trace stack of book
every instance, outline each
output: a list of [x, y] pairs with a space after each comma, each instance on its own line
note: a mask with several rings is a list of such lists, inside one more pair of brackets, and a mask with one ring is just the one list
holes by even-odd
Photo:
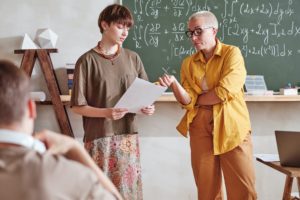
[[73, 82], [74, 72], [75, 64], [69, 63], [67, 63], [66, 66], [66, 68], [68, 80], [67, 84], [68, 86], [69, 95], [71, 95], [72, 88], [73, 86]]

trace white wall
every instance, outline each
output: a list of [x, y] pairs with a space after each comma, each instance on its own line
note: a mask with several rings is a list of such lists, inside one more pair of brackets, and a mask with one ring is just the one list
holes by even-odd
[[[101, 35], [97, 23], [100, 11], [109, 4], [119, 2], [115, 0], [62, 0], [1, 0], [0, 13], [1, 30], [0, 33], [0, 58], [4, 58], [14, 60], [16, 64], [20, 64], [22, 57], [20, 54], [14, 54], [13, 51], [20, 48], [24, 34], [27, 33], [34, 40], [37, 29], [44, 28], [50, 28], [58, 35], [58, 39], [56, 47], [60, 53], [52, 53], [51, 56], [54, 66], [57, 70], [57, 73], [64, 73], [58, 69], [65, 67], [65, 63], [74, 63], [80, 55], [95, 46], [101, 38]], [[44, 89], [45, 85], [44, 79], [40, 76], [41, 72], [40, 67], [35, 67], [33, 72], [34, 88], [36, 91], [40, 88]], [[63, 91], [66, 92], [66, 85], [61, 84]]]
[[[64, 68], [66, 63], [73, 63], [81, 54], [94, 46], [101, 37], [97, 25], [97, 19], [101, 10], [109, 4], [117, 2], [112, 0], [16, 0], [1, 0], [0, 13], [0, 59], [6, 58], [12, 60], [19, 65], [22, 57], [14, 54], [13, 50], [20, 47], [23, 34], [27, 33], [33, 38], [37, 29], [48, 27], [58, 34], [59, 38], [57, 44], [58, 52], [51, 55], [63, 92], [67, 94], [65, 72], [60, 68]], [[196, 199], [196, 190], [190, 165], [189, 143], [187, 139], [180, 136], [174, 128], [183, 114], [183, 110], [175, 103], [156, 103], [156, 113], [150, 117], [138, 117], [140, 130], [142, 165], [143, 169], [144, 199], [149, 200], [155, 199], [162, 200], [185, 200]], [[300, 130], [299, 116], [300, 104], [296, 102], [284, 103], [256, 103], [248, 103], [253, 127], [254, 153], [277, 153], [274, 135], [274, 130], [278, 129], [287, 130]], [[285, 176], [255, 161], [258, 197], [263, 200], [278, 200], [282, 198]], [[36, 122], [36, 130], [47, 128], [57, 131], [59, 130], [52, 107], [43, 105], [38, 107], [38, 118]], [[73, 129], [78, 139], [83, 135], [81, 118], [68, 110]], [[47, 90], [39, 67], [35, 66], [33, 77], [34, 90]]]

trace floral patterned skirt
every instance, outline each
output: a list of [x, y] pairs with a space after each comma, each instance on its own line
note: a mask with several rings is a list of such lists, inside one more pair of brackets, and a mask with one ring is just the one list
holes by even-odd
[[141, 170], [140, 159], [139, 142], [137, 134], [129, 134], [127, 135], [118, 135], [110, 137], [106, 137], [97, 139], [90, 142], [85, 142], [84, 145], [88, 152], [96, 163], [104, 172], [107, 175], [117, 188], [125, 200], [143, 200], [142, 191]]

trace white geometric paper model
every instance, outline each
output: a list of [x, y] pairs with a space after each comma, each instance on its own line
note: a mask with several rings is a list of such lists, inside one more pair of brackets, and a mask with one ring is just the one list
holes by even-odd
[[55, 48], [58, 37], [56, 33], [55, 33], [50, 29], [38, 29], [36, 34], [36, 38], [35, 39], [41, 48]]
[[37, 45], [34, 43], [28, 35], [29, 34], [24, 33], [26, 34], [24, 35], [21, 47], [21, 49], [38, 49]]

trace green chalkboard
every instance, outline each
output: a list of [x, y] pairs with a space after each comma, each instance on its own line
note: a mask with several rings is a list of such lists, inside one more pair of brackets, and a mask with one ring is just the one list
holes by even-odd
[[238, 46], [243, 54], [245, 59], [247, 71], [249, 75], [264, 75], [268, 89], [276, 90], [290, 83], [300, 82], [300, 0], [188, 0], [123, 0], [122, 3], [130, 9], [134, 15], [135, 25], [130, 31], [129, 35], [124, 44], [125, 47], [135, 51], [139, 54], [145, 66], [147, 72], [151, 81], [155, 81], [165, 70], [179, 78], [180, 66], [183, 58], [191, 54], [195, 51], [190, 42], [184, 34], [187, 28], [187, 21], [189, 16], [196, 11], [205, 10], [209, 10], [216, 14], [219, 22], [219, 26], [218, 37], [222, 42]]

